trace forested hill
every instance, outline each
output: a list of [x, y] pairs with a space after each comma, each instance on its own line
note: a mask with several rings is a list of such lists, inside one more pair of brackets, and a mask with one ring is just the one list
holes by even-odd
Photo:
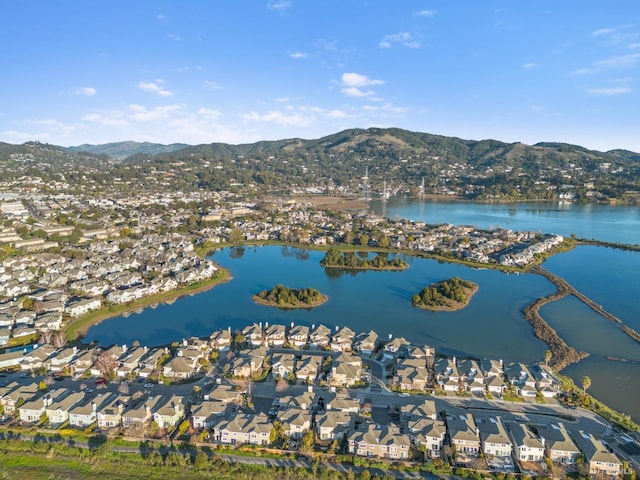
[[[49, 154], [53, 163], [59, 166], [66, 161], [75, 166], [83, 160], [96, 169], [82, 174], [106, 186], [114, 177], [126, 182], [140, 179], [149, 187], [161, 182], [162, 188], [267, 191], [273, 190], [306, 191], [362, 195], [365, 190], [364, 175], [368, 173], [368, 191], [371, 196], [392, 195], [444, 194], [479, 200], [560, 199], [637, 202], [640, 190], [640, 154], [624, 150], [600, 152], [569, 144], [548, 142], [530, 145], [489, 140], [476, 141], [397, 129], [370, 128], [347, 130], [317, 139], [307, 140], [297, 138], [238, 145], [216, 143], [193, 146], [123, 143], [72, 147], [82, 152], [36, 143], [20, 145], [0, 144], [0, 171], [7, 160], [29, 162], [29, 158], [46, 159]], [[70, 180], [82, 178], [79, 174], [64, 177]], [[119, 159], [107, 158], [106, 151]], [[25, 149], [31, 150], [29, 154], [18, 153]], [[134, 154], [122, 159], [127, 152]]]
[[370, 188], [374, 195], [386, 187], [390, 194], [416, 195], [423, 184], [425, 193], [455, 194], [471, 198], [558, 198], [560, 193], [575, 193], [578, 197], [593, 193], [608, 198], [618, 198], [626, 192], [637, 192], [640, 187], [640, 155], [622, 150], [600, 152], [562, 143], [543, 143], [531, 146], [520, 143], [506, 143], [494, 140], [475, 141], [396, 129], [371, 128], [347, 130], [315, 140], [291, 139], [240, 145], [216, 144], [199, 145], [155, 156], [138, 156], [129, 158], [125, 162], [138, 165], [151, 162], [157, 167], [178, 162], [191, 168], [192, 181], [197, 187], [225, 189], [232, 185], [253, 185], [259, 189], [265, 187], [317, 187], [322, 191], [343, 187], [356, 194], [363, 188], [362, 178], [368, 170]]
[[125, 142], [119, 142], [97, 145], [92, 145], [86, 144], [68, 147], [68, 150], [75, 152], [87, 152], [99, 155], [106, 155], [117, 160], [121, 160], [136, 154], [140, 154], [155, 155], [163, 153], [167, 153], [186, 148], [188, 144], [176, 143], [167, 145], [145, 142], [123, 141]]

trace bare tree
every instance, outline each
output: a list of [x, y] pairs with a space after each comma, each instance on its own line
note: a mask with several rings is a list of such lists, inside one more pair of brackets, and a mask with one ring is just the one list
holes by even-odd
[[128, 395], [130, 390], [128, 383], [124, 382], [121, 382], [118, 387], [118, 392], [124, 395]]
[[50, 341], [53, 346], [58, 349], [65, 347], [67, 344], [67, 339], [63, 332], [56, 332], [51, 335]]
[[114, 371], [117, 368], [118, 364], [116, 357], [112, 353], [107, 350], [103, 350], [98, 356], [95, 363], [95, 367], [100, 371], [103, 376], [110, 376]]

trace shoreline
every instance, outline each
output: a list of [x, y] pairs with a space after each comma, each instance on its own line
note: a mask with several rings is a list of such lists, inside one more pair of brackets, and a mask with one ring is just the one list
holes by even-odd
[[157, 304], [172, 302], [184, 296], [205, 292], [218, 285], [229, 282], [233, 278], [230, 272], [226, 268], [216, 265], [220, 274], [215, 275], [209, 279], [194, 283], [175, 290], [145, 297], [130, 303], [122, 305], [117, 305], [113, 307], [104, 307], [73, 320], [68, 323], [61, 329], [68, 341], [81, 343], [88, 330], [93, 326], [98, 324], [106, 320], [134, 312], [138, 310], [147, 308]]

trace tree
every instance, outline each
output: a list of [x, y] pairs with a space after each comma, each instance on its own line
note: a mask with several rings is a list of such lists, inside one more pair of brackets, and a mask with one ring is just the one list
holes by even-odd
[[235, 245], [236, 245], [243, 241], [244, 240], [244, 236], [243, 232], [239, 229], [235, 228], [237, 229], [230, 230], [228, 238], [229, 242]]
[[107, 350], [103, 350], [98, 356], [96, 360], [95, 365], [102, 375], [106, 377], [111, 376], [117, 367], [118, 366], [118, 362], [115, 356], [111, 352]]
[[300, 453], [309, 453], [313, 452], [314, 442], [314, 434], [313, 430], [307, 430], [302, 438], [300, 442], [299, 449]]
[[591, 385], [591, 380], [589, 376], [583, 376], [581, 380], [581, 385], [583, 389], [583, 394], [586, 395], [586, 391]]
[[199, 470], [203, 470], [208, 468], [209, 464], [209, 459], [206, 453], [202, 452], [199, 452], [196, 456], [194, 460], [193, 465], [194, 469]]
[[552, 357], [552, 353], [551, 350], [546, 350], [544, 354], [545, 364], [547, 366], [548, 366], [548, 362], [550, 361]]
[[55, 332], [51, 337], [51, 343], [55, 348], [59, 349], [65, 347], [67, 343], [67, 339], [64, 333], [60, 332]]

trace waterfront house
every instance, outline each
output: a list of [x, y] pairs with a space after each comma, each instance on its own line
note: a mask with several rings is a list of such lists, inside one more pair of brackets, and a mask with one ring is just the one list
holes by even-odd
[[383, 360], [389, 360], [407, 356], [410, 344], [407, 340], [402, 337], [396, 337], [391, 340], [384, 345], [383, 350]]
[[263, 342], [263, 338], [262, 325], [254, 322], [254, 323], [245, 327], [241, 332], [244, 337], [246, 341], [250, 346], [255, 347], [261, 346]]
[[232, 338], [230, 328], [226, 329], [214, 331], [210, 336], [210, 344], [212, 348], [221, 352], [224, 352], [229, 350], [232, 342]]
[[331, 338], [331, 330], [327, 327], [321, 324], [316, 327], [312, 326], [309, 338], [309, 343], [312, 348], [328, 348]]
[[286, 341], [286, 328], [284, 325], [275, 324], [266, 326], [264, 333], [266, 345], [272, 347], [274, 346], [279, 347], [283, 346]]
[[457, 365], [456, 358], [441, 357], [437, 360], [434, 366], [435, 380], [442, 390], [452, 392], [457, 392], [460, 388], [460, 376]]
[[338, 352], [346, 352], [351, 351], [353, 342], [355, 335], [354, 331], [349, 328], [345, 326], [340, 329], [333, 335], [331, 339], [330, 346], [331, 350]]
[[371, 355], [375, 350], [377, 346], [378, 342], [378, 335], [375, 331], [371, 330], [369, 332], [363, 333], [358, 334], [354, 339], [352, 347], [353, 351], [359, 352], [363, 355]]
[[288, 341], [293, 347], [300, 348], [304, 347], [308, 343], [309, 339], [309, 327], [301, 325], [296, 325], [291, 327], [289, 331], [288, 337]]

